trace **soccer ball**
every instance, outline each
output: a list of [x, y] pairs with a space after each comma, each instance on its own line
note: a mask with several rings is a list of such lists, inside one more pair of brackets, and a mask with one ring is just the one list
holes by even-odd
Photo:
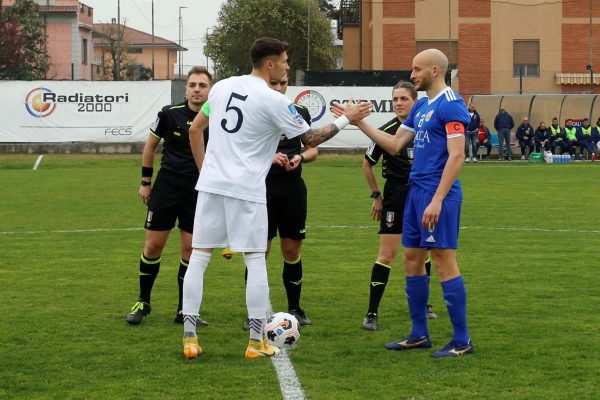
[[268, 320], [265, 326], [265, 335], [270, 345], [272, 345], [282, 349], [290, 349], [295, 347], [300, 337], [299, 326], [296, 317], [288, 313], [283, 312], [279, 312], [272, 315]]

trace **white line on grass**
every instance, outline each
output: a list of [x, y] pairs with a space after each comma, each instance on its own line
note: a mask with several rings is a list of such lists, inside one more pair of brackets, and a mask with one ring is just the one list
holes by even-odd
[[483, 230], [504, 231], [527, 232], [542, 232], [546, 233], [559, 232], [582, 233], [600, 233], [600, 230], [591, 230], [569, 229], [555, 229], [535, 228], [507, 227], [470, 226], [472, 227], [461, 227], [462, 230]]
[[[475, 226], [460, 227], [461, 230], [483, 230], [525, 232], [535, 232], [552, 233], [556, 232], [581, 233], [600, 233], [600, 230], [570, 229], [558, 229], [536, 228], [510, 227]], [[87, 229], [73, 229], [51, 230], [23, 231], [0, 231], [0, 235], [36, 234], [59, 233], [83, 233], [112, 232], [140, 231], [145, 228], [109, 228]], [[318, 225], [316, 226], [307, 226], [307, 228], [316, 229], [374, 229], [378, 228], [378, 225], [364, 226], [358, 225], [354, 226], [346, 225]]]
[[[285, 348], [280, 350], [282, 351], [277, 355], [270, 358], [275, 368], [278, 378], [282, 395], [284, 400], [304, 400], [305, 396], [297, 375]], [[269, 301], [267, 312], [267, 316], [272, 314], [272, 307]]]
[[59, 233], [84, 233], [107, 232], [112, 232], [135, 231], [139, 231], [145, 229], [140, 227], [141, 228], [110, 228], [88, 229], [73, 229], [53, 230], [41, 231], [43, 230], [33, 231], [0, 231], [0, 235], [6, 235], [29, 234], [36, 234]]
[[36, 170], [37, 170], [42, 160], [43, 156], [44, 155], [39, 155], [39, 156], [36, 161], [33, 167], [34, 172]]

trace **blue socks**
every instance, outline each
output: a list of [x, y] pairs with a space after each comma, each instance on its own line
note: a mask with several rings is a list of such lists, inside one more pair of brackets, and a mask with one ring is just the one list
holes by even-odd
[[406, 286], [405, 290], [406, 294], [412, 322], [412, 327], [410, 336], [414, 338], [419, 338], [425, 336], [429, 336], [426, 317], [426, 308], [429, 296], [429, 282], [427, 274], [422, 276], [406, 276]]
[[466, 321], [466, 292], [462, 275], [441, 283], [443, 294], [449, 315], [451, 321], [454, 329], [453, 341], [457, 342], [460, 344], [465, 345], [469, 343], [469, 336]]

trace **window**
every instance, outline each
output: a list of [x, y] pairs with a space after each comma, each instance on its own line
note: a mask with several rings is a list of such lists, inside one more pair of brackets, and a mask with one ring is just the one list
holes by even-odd
[[456, 69], [458, 64], [458, 44], [456, 40], [418, 40], [416, 43], [416, 52], [417, 54], [422, 51], [430, 48], [434, 48], [438, 49], [444, 53], [447, 57], [449, 62], [449, 69]]
[[88, 40], [85, 38], [83, 38], [82, 41], [82, 64], [87, 64], [88, 62]]
[[132, 47], [126, 50], [130, 54], [141, 54], [143, 50], [142, 48], [138, 47]]
[[540, 69], [539, 62], [540, 58], [539, 51], [539, 40], [513, 40], [513, 77], [521, 77], [521, 73], [523, 77], [540, 77]]

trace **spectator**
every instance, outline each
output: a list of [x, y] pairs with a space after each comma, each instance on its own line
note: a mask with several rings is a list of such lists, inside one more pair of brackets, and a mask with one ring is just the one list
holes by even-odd
[[533, 152], [534, 148], [534, 129], [529, 123], [528, 117], [523, 117], [522, 124], [518, 128], [516, 132], [516, 136], [519, 142], [519, 145], [521, 149], [521, 161], [527, 159], [525, 150], [529, 146], [529, 152], [527, 156]]
[[551, 150], [552, 154], [556, 154], [556, 147], [560, 148], [561, 154], [566, 152], [570, 153], [570, 147], [566, 139], [564, 129], [560, 126], [558, 122], [558, 118], [555, 117], [552, 119], [552, 123], [550, 127], [551, 134], [550, 141]]
[[596, 146], [599, 151], [600, 151], [600, 117], [599, 117], [596, 124], [596, 127], [592, 129], [592, 140]]
[[[470, 103], [468, 109], [471, 118], [467, 130], [465, 140], [465, 161], [467, 162], [472, 161], [477, 162], [477, 145], [478, 133], [480, 125], [480, 117], [475, 107], [475, 103]], [[469, 160], [469, 147], [471, 147], [471, 157]]]
[[494, 127], [498, 133], [499, 147], [499, 160], [505, 160], [504, 151], [504, 144], [506, 147], [506, 158], [508, 161], [512, 161], [512, 151], [510, 141], [511, 130], [514, 128], [514, 121], [511, 115], [506, 112], [504, 108], [501, 108], [498, 114], [495, 118], [494, 123]]
[[549, 128], [547, 128], [545, 122], [541, 121], [538, 127], [535, 131], [534, 134], [535, 152], [541, 152], [542, 147], [544, 151], [550, 151], [550, 143], [551, 133]]
[[566, 125], [564, 130], [565, 132], [566, 139], [565, 139], [569, 146], [569, 152], [572, 158], [575, 158], [576, 154], [576, 146], [578, 145], [577, 136], [577, 129], [573, 125], [572, 120], [567, 120]]
[[477, 139], [476, 154], [478, 154], [478, 151], [481, 146], [485, 146], [487, 150], [487, 153], [485, 157], [486, 161], [491, 159], [491, 152], [492, 148], [491, 139], [491, 135], [489, 129], [485, 125], [483, 119], [480, 119]]
[[582, 124], [577, 133], [577, 140], [579, 144], [580, 148], [580, 160], [584, 160], [584, 149], [587, 149], [592, 161], [596, 161], [596, 146], [592, 138], [592, 128], [588, 118], [583, 118]]

